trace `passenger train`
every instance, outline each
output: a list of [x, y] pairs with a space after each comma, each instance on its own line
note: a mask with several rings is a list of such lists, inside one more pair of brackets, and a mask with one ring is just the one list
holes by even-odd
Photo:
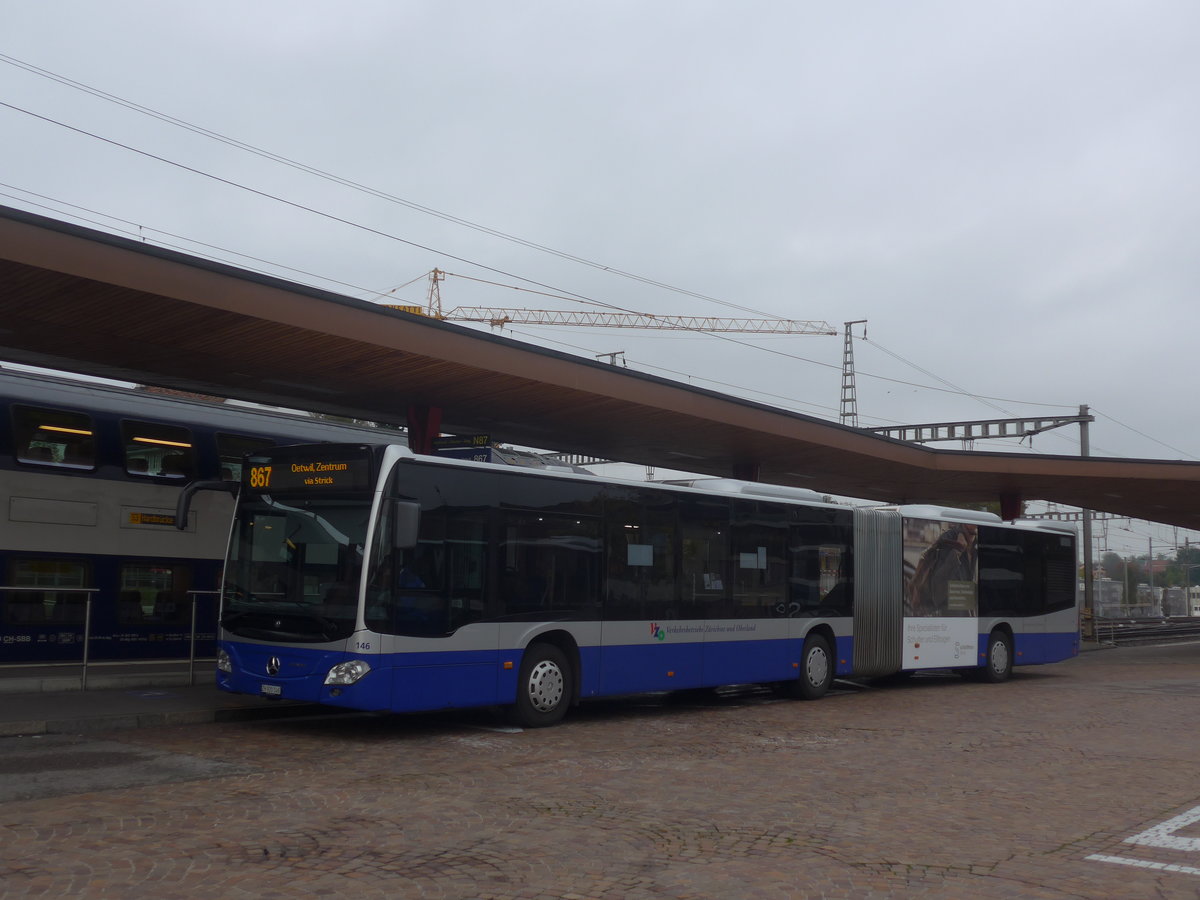
[[0, 663], [77, 661], [83, 658], [85, 629], [90, 660], [185, 659], [193, 650], [200, 658], [213, 656], [222, 562], [235, 501], [230, 494], [207, 493], [197, 501], [182, 531], [175, 527], [175, 509], [181, 487], [193, 479], [240, 481], [243, 455], [271, 447], [302, 442], [402, 439], [396, 432], [316, 419], [308, 416], [105, 385], [72, 378], [0, 369], [0, 494], [4, 503], [0, 524]]

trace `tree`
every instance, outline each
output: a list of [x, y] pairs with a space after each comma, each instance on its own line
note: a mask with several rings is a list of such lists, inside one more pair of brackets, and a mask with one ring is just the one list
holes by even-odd
[[1109, 551], [1103, 554], [1101, 558], [1101, 568], [1105, 577], [1115, 581], [1119, 581], [1124, 577], [1126, 565], [1125, 562], [1117, 553]]
[[1200, 583], [1191, 567], [1196, 566], [1200, 567], [1200, 548], [1187, 546], [1177, 550], [1175, 562], [1168, 569], [1165, 583], [1175, 586], [1187, 586], [1194, 583]]

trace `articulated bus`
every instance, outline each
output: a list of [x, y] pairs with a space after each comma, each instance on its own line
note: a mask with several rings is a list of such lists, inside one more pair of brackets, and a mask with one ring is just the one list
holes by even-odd
[[790, 696], [815, 700], [828, 690], [835, 676], [862, 677], [940, 668], [996, 683], [1007, 679], [1014, 666], [1062, 661], [1080, 650], [1074, 531], [1050, 524], [1008, 524], [987, 513], [929, 507], [868, 508], [827, 503], [806, 491], [734, 482], [679, 486], [607, 480], [587, 475], [532, 472], [480, 463], [417, 456], [399, 445], [350, 444], [281, 448], [250, 454], [245, 460], [225, 571], [216, 680], [225, 691], [395, 712], [504, 705], [521, 726], [553, 725], [582, 698], [741, 684], [770, 684]]
[[[244, 453], [282, 443], [379, 440], [381, 431], [277, 412], [176, 397], [62, 377], [0, 369], [0, 658], [0, 663], [79, 662], [83, 657], [86, 636], [91, 660], [187, 659], [192, 651], [207, 659], [214, 655], [221, 566], [227, 544], [234, 499], [227, 495], [208, 495], [198, 502], [182, 530], [176, 530], [174, 516], [180, 489], [196, 477], [239, 484]], [[196, 617], [193, 648], [193, 607]]]

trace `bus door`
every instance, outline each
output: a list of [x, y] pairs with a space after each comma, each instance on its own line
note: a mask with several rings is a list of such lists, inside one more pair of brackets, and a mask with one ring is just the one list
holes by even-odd
[[498, 635], [496, 627], [477, 627], [485, 618], [485, 584], [488, 568], [488, 519], [486, 511], [431, 503], [419, 511], [419, 533], [415, 521], [401, 526], [402, 513], [416, 516], [417, 504], [398, 502], [392, 516], [384, 517], [380, 533], [391, 529], [411, 531], [411, 539], [393, 539], [385, 534], [368, 573], [364, 616], [368, 629], [378, 633], [382, 652], [380, 663], [391, 669], [393, 710], [406, 711], [451, 706], [475, 706], [501, 702], [497, 679]]
[[682, 585], [678, 576], [678, 524], [674, 498], [656, 496], [641, 502], [622, 499], [608, 503], [606, 574], [602, 632], [600, 694], [692, 688], [702, 684], [705, 622], [692, 616], [700, 610], [695, 597], [725, 590], [716, 580], [724, 574], [699, 573], [695, 584]]

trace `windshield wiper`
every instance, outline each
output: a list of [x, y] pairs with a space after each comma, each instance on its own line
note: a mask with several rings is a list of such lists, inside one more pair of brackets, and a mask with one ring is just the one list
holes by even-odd
[[323, 637], [328, 641], [331, 641], [338, 637], [340, 629], [335, 621], [323, 616], [314, 614], [310, 616], [319, 626]]
[[250, 613], [243, 611], [227, 612], [220, 620], [221, 627], [231, 631], [233, 626], [250, 615]]
[[315, 636], [327, 642], [346, 637], [354, 629], [341, 626], [337, 621], [317, 614], [259, 610], [228, 612], [221, 620], [221, 626], [227, 630], [247, 636], [262, 636], [266, 639], [293, 639], [312, 640]]

